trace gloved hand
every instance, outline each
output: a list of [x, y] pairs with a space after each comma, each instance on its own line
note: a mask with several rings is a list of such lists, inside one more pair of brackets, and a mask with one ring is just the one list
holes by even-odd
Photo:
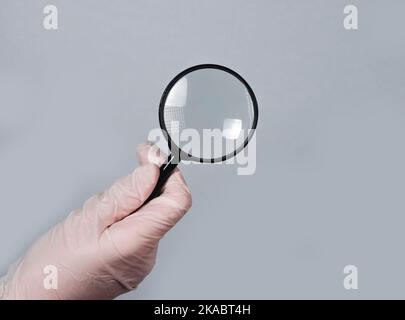
[[[135, 288], [147, 276], [154, 266], [159, 240], [173, 227], [191, 206], [191, 195], [180, 172], [177, 168], [165, 185], [162, 195], [152, 200], [141, 208], [144, 201], [152, 191], [157, 181], [159, 174], [159, 163], [163, 157], [156, 156], [157, 148], [144, 144], [137, 148], [140, 165], [133, 173], [112, 185], [108, 190], [89, 199], [80, 210], [73, 211], [67, 218], [44, 235], [30, 248], [26, 254], [8, 273], [0, 285], [0, 298], [11, 299], [110, 299]], [[45, 266], [55, 266], [57, 271], [57, 289], [47, 290], [44, 285], [44, 270]], [[134, 214], [130, 213], [139, 208]]]

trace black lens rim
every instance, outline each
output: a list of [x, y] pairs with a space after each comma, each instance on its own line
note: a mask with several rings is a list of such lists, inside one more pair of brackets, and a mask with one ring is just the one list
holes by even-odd
[[[256, 97], [251, 87], [243, 77], [233, 70], [224, 66], [216, 64], [199, 64], [186, 69], [177, 75], [169, 82], [162, 95], [159, 106], [159, 120], [160, 126], [168, 143], [170, 151], [174, 154], [176, 153], [180, 160], [184, 160], [205, 163], [213, 163], [225, 161], [235, 156], [247, 146], [255, 133], [258, 121], [258, 105]], [[253, 105], [253, 119], [250, 131], [243, 144], [238, 147], [237, 149], [230, 153], [221, 157], [213, 158], [196, 157], [191, 154], [182, 151], [180, 147], [175, 144], [168, 133], [164, 119], [164, 109], [169, 92], [177, 82], [179, 80], [187, 74], [200, 69], [214, 69], [226, 72], [238, 79], [246, 88], [251, 98]]]

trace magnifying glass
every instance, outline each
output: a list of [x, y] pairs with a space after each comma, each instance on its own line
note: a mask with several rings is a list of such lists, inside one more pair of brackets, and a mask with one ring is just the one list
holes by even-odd
[[193, 161], [203, 163], [215, 163], [225, 161], [235, 156], [246, 147], [254, 134], [258, 120], [258, 104], [253, 91], [249, 85], [238, 73], [224, 66], [212, 64], [202, 64], [184, 70], [171, 80], [164, 91], [160, 101], [159, 110], [159, 118], [160, 126], [168, 143], [170, 153], [166, 162], [160, 168], [160, 175], [154, 190], [145, 203], [160, 195], [162, 188], [180, 161]]

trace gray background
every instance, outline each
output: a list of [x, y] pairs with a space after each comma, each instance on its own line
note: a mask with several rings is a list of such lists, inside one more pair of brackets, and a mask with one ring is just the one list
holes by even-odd
[[[131, 171], [135, 165], [135, 146], [146, 139], [149, 130], [158, 126], [157, 105], [165, 85], [179, 71], [194, 64], [209, 62], [223, 64], [240, 72], [254, 88], [261, 106], [257, 140], [257, 173], [252, 176], [237, 176], [235, 166], [182, 166], [193, 194], [194, 205], [191, 211], [161, 243], [157, 266], [137, 290], [124, 298], [405, 298], [404, 165], [405, 110], [404, 106], [405, 2], [401, 0], [380, 1], [298, 1], [130, 1], [88, 0], [64, 1], [0, 0], [0, 273], [27, 248], [34, 239], [96, 192], [103, 190], [115, 179]], [[45, 31], [42, 26], [42, 8], [49, 3], [57, 5], [59, 12], [59, 31]], [[359, 6], [359, 30], [354, 32], [343, 29], [343, 8], [348, 2]], [[359, 290], [346, 291], [343, 286], [343, 266], [354, 263], [359, 269]]]

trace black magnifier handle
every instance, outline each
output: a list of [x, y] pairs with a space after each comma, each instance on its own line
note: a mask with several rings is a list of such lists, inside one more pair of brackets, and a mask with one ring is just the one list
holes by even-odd
[[161, 194], [162, 190], [163, 187], [176, 167], [177, 167], [179, 161], [175, 159], [175, 158], [172, 154], [168, 159], [168, 161], [161, 166], [160, 169], [160, 174], [157, 182], [154, 189], [150, 195], [145, 201], [144, 204], [148, 203], [151, 200], [157, 197]]

